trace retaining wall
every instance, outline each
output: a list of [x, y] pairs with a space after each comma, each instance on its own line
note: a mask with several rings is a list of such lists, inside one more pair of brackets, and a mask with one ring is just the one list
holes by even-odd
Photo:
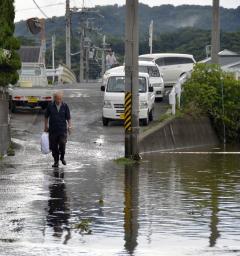
[[140, 153], [147, 153], [149, 152], [170, 150], [183, 149], [206, 146], [212, 146], [219, 145], [219, 140], [210, 122], [209, 118], [205, 117], [197, 118], [186, 117], [182, 118], [177, 118], [163, 122], [146, 131], [140, 135]]

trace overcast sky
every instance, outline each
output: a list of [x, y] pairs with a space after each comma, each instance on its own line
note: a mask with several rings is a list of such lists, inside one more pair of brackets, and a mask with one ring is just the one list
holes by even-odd
[[[22, 19], [26, 19], [32, 17], [44, 17], [41, 13], [36, 7], [33, 0], [15, 0], [16, 12], [16, 17], [15, 21], [18, 21]], [[64, 5], [65, 0], [35, 0], [46, 14], [48, 17], [57, 16], [63, 15], [65, 11], [65, 3]], [[164, 4], [174, 4], [172, 5], [190, 4], [211, 5], [213, 0], [203, 0], [199, 1], [193, 0], [140, 0], [140, 2], [147, 4], [151, 6], [158, 6]], [[105, 5], [116, 4], [123, 5], [127, 0], [85, 0], [85, 6], [92, 7], [96, 5]], [[220, 0], [221, 6], [228, 8], [235, 8], [240, 6], [240, 0]], [[82, 5], [83, 0], [71, 0], [71, 7], [78, 6], [78, 7]]]

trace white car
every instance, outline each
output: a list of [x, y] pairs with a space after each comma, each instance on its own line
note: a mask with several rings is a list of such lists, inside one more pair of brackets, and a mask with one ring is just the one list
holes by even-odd
[[168, 53], [160, 53], [158, 54], [148, 54], [140, 55], [139, 57], [139, 61], [151, 61], [157, 64], [160, 70], [160, 71], [163, 75], [164, 82], [166, 86], [173, 86], [177, 81], [183, 74], [191, 72], [196, 62], [193, 56], [193, 55], [186, 54]]
[[[106, 86], [103, 85], [101, 88], [102, 91], [104, 91], [104, 100], [102, 120], [104, 127], [108, 125], [109, 121], [114, 120], [124, 120], [124, 114], [125, 108], [124, 110], [125, 90], [125, 72], [119, 73], [113, 73], [108, 76]], [[149, 75], [145, 73], [139, 73], [139, 118], [141, 122], [142, 120], [143, 125], [148, 125], [149, 121], [153, 120], [153, 111], [155, 99], [155, 94], [153, 91], [153, 87], [150, 86]]]
[[[164, 81], [161, 73], [158, 67], [154, 62], [150, 61], [139, 61], [139, 72], [149, 74], [149, 77], [151, 86], [153, 86], [155, 94], [155, 98], [158, 99], [162, 100], [164, 96], [164, 92], [165, 90], [164, 85]], [[105, 73], [103, 79], [103, 84], [106, 85], [107, 79], [108, 78], [110, 74], [115, 73], [124, 72], [125, 70], [125, 66], [120, 66], [107, 70]]]

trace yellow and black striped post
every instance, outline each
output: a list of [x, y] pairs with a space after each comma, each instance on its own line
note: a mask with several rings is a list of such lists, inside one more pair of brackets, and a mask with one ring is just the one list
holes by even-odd
[[132, 129], [132, 94], [130, 92], [126, 92], [125, 95], [125, 107], [124, 120], [124, 124], [125, 130], [126, 132], [130, 132]]
[[138, 14], [139, 0], [126, 0], [126, 11], [125, 34], [125, 118], [124, 122], [125, 130], [125, 157], [134, 159], [139, 160], [139, 143], [138, 145], [139, 137], [139, 76], [138, 67], [139, 45], [139, 25]]

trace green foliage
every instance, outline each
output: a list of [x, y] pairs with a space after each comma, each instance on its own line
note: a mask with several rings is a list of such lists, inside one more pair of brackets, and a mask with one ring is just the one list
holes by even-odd
[[6, 86], [10, 83], [15, 84], [18, 79], [18, 75], [17, 71], [21, 66], [19, 57], [16, 50], [18, 50], [20, 45], [18, 40], [13, 36], [14, 32], [14, 21], [15, 13], [13, 3], [15, 2], [11, 0], [1, 0], [0, 3], [1, 14], [0, 17], [0, 48], [4, 49], [9, 50], [11, 54], [9, 58], [0, 58], [0, 86]]
[[82, 219], [79, 223], [74, 226], [75, 229], [79, 230], [79, 233], [83, 235], [84, 234], [88, 234], [88, 235], [92, 234], [92, 231], [90, 227], [91, 221], [92, 220], [86, 219]]
[[114, 162], [120, 165], [133, 165], [137, 163], [139, 163], [135, 160], [123, 157], [121, 158], [115, 159]]
[[[193, 115], [209, 115], [220, 137], [223, 137], [223, 123], [225, 123], [228, 142], [239, 141], [240, 139], [240, 90], [240, 82], [234, 79], [233, 75], [222, 71], [219, 67], [215, 65], [197, 64], [195, 67], [191, 77], [184, 85], [184, 90], [182, 96], [182, 103], [184, 112]], [[224, 111], [222, 110], [224, 105]]]
[[15, 153], [14, 144], [11, 142], [7, 151], [7, 155], [10, 156], [15, 156]]

